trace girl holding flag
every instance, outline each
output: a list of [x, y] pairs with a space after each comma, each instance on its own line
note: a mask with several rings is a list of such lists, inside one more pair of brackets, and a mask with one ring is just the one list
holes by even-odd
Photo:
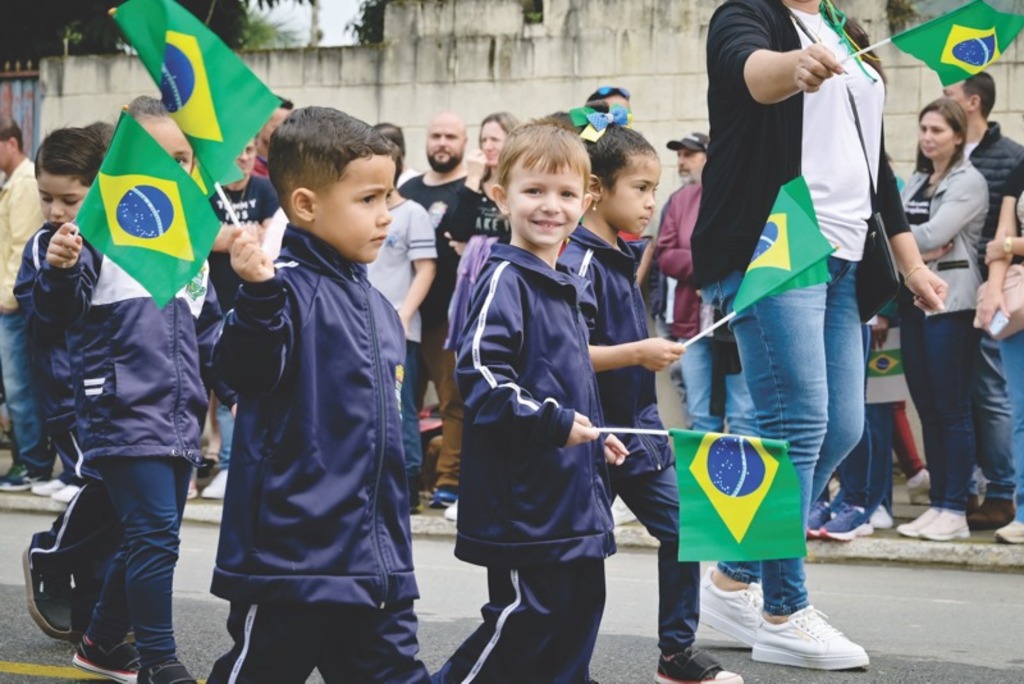
[[[710, 24], [707, 48], [711, 145], [704, 173], [703, 199], [693, 239], [695, 280], [706, 302], [729, 311], [781, 186], [802, 174], [809, 187], [821, 233], [838, 249], [828, 260], [828, 282], [764, 297], [738, 312], [732, 323], [762, 437], [787, 440], [801, 487], [801, 512], [806, 523], [810, 503], [824, 487], [831, 473], [862, 435], [864, 370], [856, 289], [857, 272], [874, 207], [882, 214], [898, 266], [921, 309], [942, 310], [946, 285], [924, 265], [906, 221], [895, 180], [884, 160], [882, 121], [885, 88], [875, 60], [841, 62], [868, 41], [829, 0], [731, 0], [717, 10]], [[830, 624], [808, 601], [802, 557], [753, 563], [722, 563], [703, 577], [701, 621], [752, 646], [754, 660], [818, 669], [840, 669], [868, 666], [867, 653]]]

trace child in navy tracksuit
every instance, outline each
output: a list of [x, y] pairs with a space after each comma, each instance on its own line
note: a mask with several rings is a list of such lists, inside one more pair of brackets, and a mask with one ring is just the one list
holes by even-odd
[[428, 683], [430, 675], [419, 660], [413, 600], [419, 597], [413, 569], [400, 409], [405, 343], [400, 319], [387, 299], [368, 283], [365, 265], [377, 257], [392, 219], [386, 207], [396, 173], [388, 142], [368, 125], [332, 108], [310, 107], [294, 111], [275, 132], [270, 147], [271, 178], [290, 221], [276, 268], [250, 234], [236, 230], [230, 250], [232, 266], [243, 281], [215, 352], [216, 366], [240, 396], [212, 593], [232, 602], [227, 625], [235, 646], [217, 661], [208, 680], [211, 684], [280, 683], [302, 682], [317, 668], [326, 682]]
[[[654, 373], [679, 358], [685, 349], [680, 344], [659, 338], [649, 338], [644, 303], [635, 276], [646, 241], [625, 242], [617, 236], [619, 231], [639, 236], [655, 215], [655, 191], [661, 176], [661, 163], [653, 147], [637, 132], [611, 123], [596, 142], [587, 142], [593, 170], [589, 190], [595, 201], [560, 258], [560, 263], [589, 281], [596, 309], [587, 308], [591, 330], [590, 343], [606, 425], [663, 430], [658, 412]], [[678, 490], [673, 454], [665, 436], [623, 434], [629, 455], [622, 467], [611, 470], [612, 491], [626, 503], [653, 536], [659, 540], [659, 647], [662, 653], [655, 679], [663, 684], [675, 684], [708, 681], [742, 683], [740, 676], [723, 671], [718, 662], [709, 654], [693, 647], [699, 616], [699, 563], [678, 561]]]
[[587, 332], [580, 309], [585, 282], [556, 265], [558, 251], [585, 209], [589, 161], [583, 145], [570, 129], [542, 122], [522, 126], [509, 135], [499, 161], [495, 199], [511, 224], [511, 246], [496, 244], [476, 283], [457, 361], [457, 379], [466, 404], [456, 557], [488, 568], [489, 601], [482, 609], [484, 624], [463, 643], [435, 677], [435, 682], [585, 682], [605, 602], [604, 559], [615, 551], [606, 460], [619, 464], [626, 452], [614, 436], [603, 444], [591, 421], [602, 420], [598, 391], [587, 348]]
[[[33, 290], [36, 315], [44, 324], [66, 327], [75, 402], [76, 432], [84, 465], [94, 468], [102, 478], [123, 529], [123, 540], [110, 565], [95, 611], [74, 657], [73, 665], [117, 681], [150, 684], [187, 684], [195, 681], [177, 658], [172, 621], [172, 585], [179, 544], [179, 531], [192, 467], [201, 464], [200, 440], [210, 387], [229, 405], [235, 404], [231, 390], [217, 384], [212, 371], [212, 347], [221, 318], [205, 267], [161, 310], [134, 278], [83, 240], [68, 222], [53, 233]], [[159, 100], [142, 96], [131, 103], [128, 112], [187, 172], [193, 168], [192, 149]], [[135, 646], [123, 641], [130, 628], [135, 631]]]
[[27, 321], [32, 347], [32, 367], [39, 384], [39, 397], [48, 435], [60, 457], [66, 475], [75, 477], [81, 488], [49, 530], [35, 534], [23, 557], [30, 615], [47, 636], [78, 642], [88, 625], [110, 560], [121, 541], [120, 527], [105, 488], [95, 472], [83, 463], [74, 432], [75, 418], [74, 396], [64, 328], [48, 325], [35, 314], [32, 294], [37, 274], [45, 261], [50, 239], [59, 226], [75, 219], [79, 208], [97, 174], [105, 154], [110, 127], [103, 123], [84, 128], [61, 128], [48, 135], [37, 152], [35, 168], [43, 215], [47, 222], [26, 245], [14, 292]]

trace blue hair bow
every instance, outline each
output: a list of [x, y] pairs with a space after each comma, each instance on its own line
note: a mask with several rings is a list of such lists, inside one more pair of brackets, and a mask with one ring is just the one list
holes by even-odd
[[574, 125], [578, 127], [586, 126], [579, 137], [592, 142], [597, 142], [603, 135], [609, 125], [628, 127], [632, 124], [632, 114], [624, 107], [616, 104], [610, 112], [600, 112], [588, 107], [577, 108], [570, 111], [570, 116]]

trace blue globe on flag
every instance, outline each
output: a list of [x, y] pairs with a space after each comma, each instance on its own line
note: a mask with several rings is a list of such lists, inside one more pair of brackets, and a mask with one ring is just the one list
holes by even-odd
[[763, 230], [751, 259], [752, 262], [761, 256], [775, 245], [779, 237], [780, 230], [778, 224], [773, 220], [769, 219]]
[[118, 223], [125, 232], [137, 238], [150, 239], [163, 235], [174, 222], [175, 213], [172, 201], [162, 189], [149, 185], [138, 185], [125, 192], [117, 205], [116, 212]]
[[196, 85], [196, 77], [194, 68], [189, 59], [183, 51], [171, 43], [167, 43], [163, 62], [160, 86], [162, 102], [170, 113], [177, 112], [185, 106], [191, 97]]
[[744, 497], [759, 489], [764, 482], [766, 474], [764, 460], [751, 446], [742, 439], [735, 436], [721, 436], [709, 447], [707, 465], [708, 473], [711, 482], [717, 490], [729, 497]]
[[996, 37], [994, 33], [984, 37], [965, 40], [952, 47], [952, 54], [957, 60], [974, 67], [985, 67], [997, 56], [996, 47]]

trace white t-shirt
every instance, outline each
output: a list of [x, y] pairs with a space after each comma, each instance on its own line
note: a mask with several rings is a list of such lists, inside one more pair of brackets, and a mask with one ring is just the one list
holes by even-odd
[[[426, 210], [415, 201], [406, 200], [389, 210], [392, 218], [387, 237], [375, 261], [368, 265], [368, 279], [373, 286], [383, 293], [396, 310], [402, 306], [410, 288], [415, 274], [413, 262], [422, 259], [437, 259], [435, 234], [430, 218]], [[414, 342], [421, 342], [421, 318], [418, 310], [410, 322], [407, 340]]]
[[[871, 216], [871, 182], [877, 183], [885, 89], [880, 77], [866, 60], [863, 65], [872, 78], [867, 76], [854, 59], [843, 65], [846, 73], [826, 80], [818, 92], [804, 95], [804, 117], [802, 137], [802, 173], [808, 184], [822, 233], [837, 249], [833, 256], [850, 261], [862, 259], [867, 227], [864, 221]], [[794, 13], [811, 32], [819, 35], [822, 43], [832, 51], [840, 62], [851, 53], [819, 14], [810, 14], [793, 9]], [[870, 166], [870, 179], [848, 94], [847, 85], [852, 92], [857, 106]], [[798, 29], [802, 47], [807, 48], [812, 41]]]

